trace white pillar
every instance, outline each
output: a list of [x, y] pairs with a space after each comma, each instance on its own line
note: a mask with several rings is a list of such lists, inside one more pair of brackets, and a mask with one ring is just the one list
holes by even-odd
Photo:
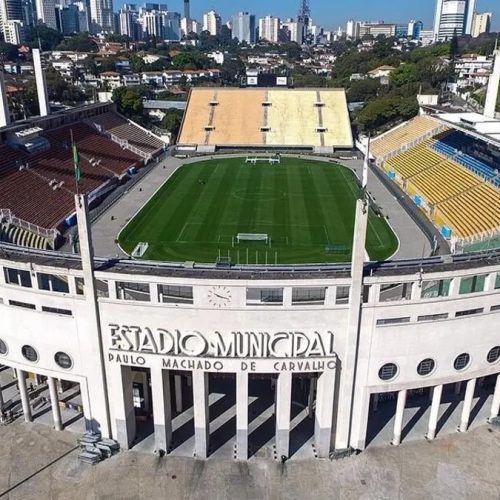
[[151, 386], [153, 410], [153, 415], [155, 439], [155, 450], [167, 453], [172, 439], [172, 423], [170, 385], [170, 372], [167, 370], [155, 369], [151, 369]]
[[116, 434], [115, 438], [123, 449], [129, 449], [134, 441], [136, 433], [136, 421], [133, 397], [133, 374], [130, 366], [117, 366], [110, 370], [110, 377], [113, 390], [109, 393], [113, 395], [113, 414], [115, 421]]
[[28, 422], [32, 422], [32, 414], [26, 384], [26, 372], [22, 370], [18, 369], [17, 372], [18, 385], [20, 394], [22, 407], [25, 421]]
[[308, 399], [308, 414], [309, 418], [313, 418], [314, 408], [314, 403], [315, 393], [317, 385], [317, 379], [318, 378], [314, 377], [310, 379], [310, 385]]
[[48, 377], [48, 384], [50, 397], [55, 430], [59, 431], [63, 430], [58, 394], [56, 384], [56, 380], [52, 377]]
[[2, 412], [4, 404], [3, 394], [3, 390], [1, 384], [0, 385], [0, 412]]
[[193, 389], [193, 400], [195, 436], [195, 447], [194, 452], [196, 457], [201, 458], [207, 458], [208, 454], [209, 432], [209, 407], [208, 398], [209, 394], [208, 381], [208, 373], [200, 371], [192, 371]]
[[496, 50], [494, 64], [492, 73], [489, 78], [484, 111], [484, 116], [488, 118], [495, 118], [496, 113], [496, 106], [500, 82], [500, 50]]
[[236, 375], [236, 457], [240, 460], [248, 460], [248, 372], [238, 372]]
[[467, 381], [466, 390], [463, 405], [461, 420], [459, 428], [459, 432], [466, 432], [468, 428], [471, 408], [475, 389], [476, 379], [472, 379]]
[[182, 382], [181, 375], [174, 375], [174, 381], [175, 403], [175, 408], [177, 413], [181, 413], [183, 408], [182, 401]]
[[316, 451], [319, 458], [328, 458], [330, 453], [332, 437], [332, 427], [335, 381], [335, 371], [325, 371], [318, 377], [316, 396], [315, 427], [314, 431]]
[[493, 418], [499, 417], [498, 416], [500, 412], [500, 373], [497, 377], [493, 399], [491, 408], [490, 419], [495, 419]]
[[344, 357], [342, 361], [341, 377], [342, 381], [339, 388], [339, 399], [341, 403], [338, 407], [336, 419], [335, 440], [335, 449], [341, 449], [348, 448], [350, 441], [354, 387], [357, 366], [358, 348], [358, 343], [360, 332], [360, 313], [362, 305], [363, 281], [367, 227], [368, 223], [368, 203], [364, 200], [357, 199], [351, 268], [351, 282], [349, 302], [348, 324], [345, 332], [347, 341], [345, 346]]
[[40, 49], [33, 49], [32, 53], [33, 55], [33, 60], [37, 93], [40, 112], [40, 116], [46, 116], [50, 114], [50, 106], [49, 102], [46, 82], [45, 78], [45, 74], [42, 67]]
[[438, 385], [433, 388], [432, 395], [432, 400], [429, 421], [428, 432], [426, 436], [428, 440], [432, 440], [435, 438], [440, 405], [442, 396], [443, 385]]
[[0, 70], [0, 127], [4, 127], [10, 124], [10, 113], [8, 105], [7, 96], [5, 89], [4, 72]]
[[279, 460], [283, 456], [288, 458], [289, 454], [289, 440], [291, 413], [292, 372], [282, 372], [278, 375], [278, 379], [276, 389], [276, 434], [275, 438], [276, 446], [276, 452]]
[[394, 429], [394, 434], [392, 444], [396, 446], [401, 443], [401, 438], [403, 419], [406, 402], [407, 394], [407, 390], [402, 390], [398, 392], [396, 412], [395, 418]]

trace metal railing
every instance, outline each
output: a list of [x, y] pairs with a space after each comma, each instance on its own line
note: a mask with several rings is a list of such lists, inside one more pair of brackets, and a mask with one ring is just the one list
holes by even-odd
[[0, 218], [5, 220], [9, 223], [47, 239], [52, 245], [59, 235], [59, 231], [55, 229], [49, 229], [43, 228], [37, 225], [26, 221], [15, 216], [10, 209], [0, 209]]

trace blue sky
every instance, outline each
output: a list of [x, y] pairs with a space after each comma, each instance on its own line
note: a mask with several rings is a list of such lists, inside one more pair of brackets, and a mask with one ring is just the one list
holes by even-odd
[[[436, 0], [310, 0], [313, 18], [319, 24], [327, 29], [336, 29], [339, 25], [344, 26], [346, 21], [350, 18], [361, 20], [383, 20], [387, 22], [404, 23], [411, 19], [419, 19], [423, 21], [426, 29], [431, 29]], [[225, 20], [238, 11], [247, 10], [259, 16], [271, 14], [284, 18], [296, 16], [298, 0], [191, 0], [192, 17], [201, 20], [203, 12], [213, 9], [221, 13]], [[477, 11], [482, 12], [489, 11], [493, 12], [493, 29], [500, 32], [500, 0], [477, 0]], [[170, 9], [182, 12], [183, 0], [149, 0], [166, 2]], [[114, 0], [114, 7], [116, 11], [124, 2], [120, 0]], [[125, 0], [125, 3], [134, 3], [141, 4], [144, 0]]]

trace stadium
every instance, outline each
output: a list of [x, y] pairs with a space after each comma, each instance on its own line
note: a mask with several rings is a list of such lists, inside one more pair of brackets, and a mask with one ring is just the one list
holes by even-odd
[[[177, 145], [170, 149], [154, 134], [119, 115], [112, 104], [97, 104], [10, 124], [5, 98], [2, 105], [0, 180], [1, 243], [0, 248], [0, 402], [3, 423], [19, 418], [81, 433], [92, 431], [118, 442], [122, 449], [197, 458], [294, 460], [343, 457], [366, 448], [421, 439], [434, 440], [448, 433], [500, 422], [500, 254], [498, 247], [500, 224], [500, 124], [487, 105], [485, 114], [456, 114], [422, 104], [421, 115], [369, 141], [354, 140], [343, 90], [192, 89]], [[499, 55], [490, 84], [495, 102], [500, 75]], [[98, 452], [90, 448], [79, 458], [98, 462]], [[39, 88], [44, 88], [43, 72], [35, 66]], [[40, 109], [49, 109], [42, 90]], [[75, 181], [75, 163], [82, 177]]]

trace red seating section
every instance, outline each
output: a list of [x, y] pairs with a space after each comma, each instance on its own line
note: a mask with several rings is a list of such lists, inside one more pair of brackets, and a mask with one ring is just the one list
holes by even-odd
[[[74, 211], [74, 194], [76, 190], [71, 144], [70, 128], [73, 133], [74, 140], [80, 152], [82, 177], [79, 186], [80, 192], [93, 192], [109, 180], [126, 172], [129, 167], [141, 165], [142, 160], [136, 155], [122, 148], [87, 125], [80, 123], [43, 133], [52, 146], [49, 150], [33, 155], [14, 149], [7, 145], [0, 145], [0, 208], [9, 209], [17, 217], [26, 221], [47, 229], [59, 227], [66, 217]], [[60, 188], [54, 189], [50, 182], [63, 183]], [[28, 164], [28, 169], [19, 170], [20, 166]]]

